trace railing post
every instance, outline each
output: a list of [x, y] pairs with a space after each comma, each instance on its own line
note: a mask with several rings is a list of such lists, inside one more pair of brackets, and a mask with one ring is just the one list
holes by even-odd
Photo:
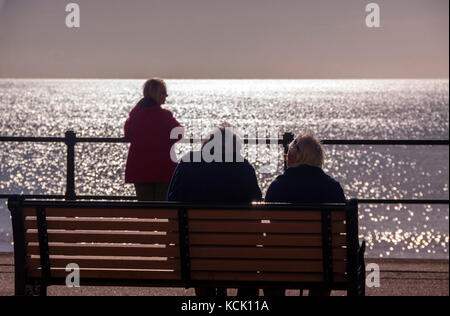
[[[292, 133], [285, 133], [282, 140], [283, 144], [282, 143], [284, 150], [284, 155], [287, 155], [289, 149], [289, 145], [294, 139], [294, 134]], [[287, 162], [285, 158], [284, 161], [284, 168], [287, 169]]]
[[65, 134], [65, 143], [67, 146], [67, 159], [66, 182], [66, 192], [65, 196], [66, 200], [76, 200], [75, 185], [75, 153], [76, 137], [76, 133], [72, 131], [67, 131]]

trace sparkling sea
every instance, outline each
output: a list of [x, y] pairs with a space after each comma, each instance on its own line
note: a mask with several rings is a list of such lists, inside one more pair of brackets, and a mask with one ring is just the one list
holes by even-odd
[[[449, 139], [449, 79], [439, 80], [167, 80], [169, 96], [166, 106], [187, 129], [187, 136], [204, 136], [212, 127], [225, 123], [233, 125], [244, 135], [253, 135], [277, 137], [288, 131], [296, 133], [310, 131], [322, 139]], [[123, 137], [123, 124], [130, 110], [140, 98], [143, 80], [18, 80], [0, 79], [0, 136], [63, 136], [65, 131], [74, 130], [79, 137]], [[449, 146], [325, 146], [327, 154], [325, 171], [342, 183], [348, 197], [402, 199], [449, 199]], [[449, 205], [360, 205], [360, 238], [367, 240], [367, 257], [449, 259]], [[65, 144], [0, 143], [0, 194], [65, 194]], [[76, 180], [77, 194], [98, 195], [133, 195], [133, 187], [124, 183], [124, 170], [128, 144], [81, 144], [76, 146]], [[266, 146], [249, 145], [243, 149], [255, 167], [262, 190], [266, 191], [270, 183], [283, 169], [281, 147], [274, 153]], [[0, 251], [12, 251], [11, 223], [5, 200], [0, 200]], [[188, 150], [190, 145], [178, 145], [177, 150], [180, 155]], [[271, 162], [273, 166], [270, 173], [262, 173], [263, 167]]]

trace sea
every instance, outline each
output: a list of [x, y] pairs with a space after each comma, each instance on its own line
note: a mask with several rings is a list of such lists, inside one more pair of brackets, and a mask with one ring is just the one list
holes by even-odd
[[[449, 139], [449, 79], [397, 80], [166, 80], [169, 94], [166, 106], [185, 128], [187, 137], [204, 137], [215, 127], [226, 123], [232, 126], [242, 135], [273, 138], [280, 137], [286, 132], [297, 134], [309, 132], [322, 139], [356, 140], [361, 139], [426, 139]], [[66, 131], [71, 130], [81, 137], [122, 137], [124, 123], [130, 111], [142, 95], [143, 80], [118, 80], [0, 79], [0, 136], [63, 136]], [[348, 198], [377, 199], [449, 199], [449, 146], [393, 146], [327, 145], [324, 170], [341, 183]], [[449, 205], [361, 204], [359, 208], [360, 239], [366, 241], [368, 258], [406, 258], [449, 259]], [[0, 194], [64, 194], [66, 149], [64, 144], [0, 142]], [[124, 183], [124, 172], [128, 144], [86, 144], [76, 145], [76, 193], [83, 195], [134, 195], [133, 187]], [[257, 144], [243, 146], [243, 153], [255, 167], [261, 188], [265, 192], [272, 181], [283, 172], [283, 148]], [[5, 200], [0, 200], [0, 252], [12, 252], [12, 233], [10, 216]], [[181, 144], [176, 147], [179, 156], [199, 145]]]

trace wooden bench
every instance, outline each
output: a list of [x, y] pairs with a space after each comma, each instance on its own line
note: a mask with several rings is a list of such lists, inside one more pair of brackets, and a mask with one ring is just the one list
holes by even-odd
[[247, 206], [219, 206], [170, 203], [104, 202], [82, 202], [27, 200], [14, 196], [9, 199], [8, 206], [12, 214], [15, 260], [15, 295], [46, 295], [48, 286], [66, 284], [66, 265], [74, 263], [80, 267], [81, 286], [91, 286], [210, 287], [234, 288], [241, 287], [301, 289], [309, 289], [327, 286], [334, 290], [346, 290], [349, 296], [365, 295], [364, 247], [359, 247], [358, 234], [358, 205], [355, 199], [345, 204], [325, 205], [259, 204]]

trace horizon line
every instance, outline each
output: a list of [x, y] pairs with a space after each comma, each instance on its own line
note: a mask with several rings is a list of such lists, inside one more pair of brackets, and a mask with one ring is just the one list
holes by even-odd
[[184, 78], [168, 77], [158, 76], [148, 76], [150, 77], [132, 78], [97, 77], [39, 77], [0, 77], [0, 80], [67, 80], [146, 80], [152, 78], [160, 78], [166, 80], [234, 80], [300, 80], [450, 80], [450, 77], [388, 77], [382, 78], [376, 77], [372, 78], [368, 77], [350, 78], [341, 78], [337, 77], [323, 78], [250, 78], [252, 77], [246, 78], [188, 78], [190, 77]]

